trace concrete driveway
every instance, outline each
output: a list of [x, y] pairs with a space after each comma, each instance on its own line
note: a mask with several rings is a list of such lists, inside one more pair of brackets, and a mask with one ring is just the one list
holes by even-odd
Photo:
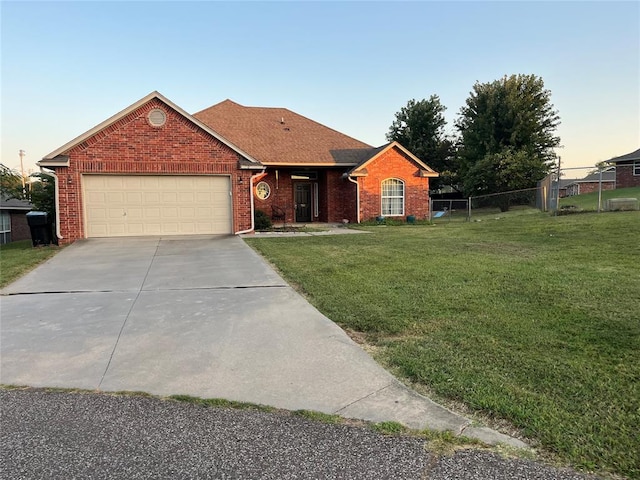
[[413, 428], [447, 429], [493, 443], [504, 442], [523, 447], [522, 443], [489, 429], [472, 427], [469, 420], [453, 413], [404, 387], [354, 343], [344, 332], [296, 293], [265, 261], [237, 237], [146, 237], [119, 239], [94, 239], [77, 242], [1, 292], [1, 384], [76, 388], [107, 391], [142, 391], [158, 395], [185, 394], [205, 398], [220, 398], [264, 404], [291, 410], [307, 409], [374, 421], [395, 420]]

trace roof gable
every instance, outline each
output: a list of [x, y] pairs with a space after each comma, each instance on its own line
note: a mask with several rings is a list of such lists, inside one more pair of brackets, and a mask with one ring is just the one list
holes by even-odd
[[192, 115], [197, 119], [210, 127], [266, 165], [327, 166], [353, 166], [362, 161], [373, 148], [369, 145], [289, 110], [285, 108], [259, 107], [246, 107], [230, 100], [226, 100]]
[[218, 133], [185, 111], [162, 95], [158, 92], [154, 91], [128, 107], [121, 111], [84, 133], [47, 155], [37, 164], [40, 166], [68, 166], [69, 158], [65, 154], [78, 145], [109, 127], [146, 104], [156, 99], [163, 103], [168, 107], [174, 110], [183, 117], [233, 150], [245, 159], [251, 164], [261, 165], [258, 161]]
[[386, 145], [372, 150], [370, 156], [362, 161], [350, 171], [347, 175], [351, 176], [366, 175], [366, 166], [380, 157], [388, 151], [392, 149], [397, 149], [407, 157], [420, 168], [420, 176], [427, 177], [437, 177], [440, 175], [432, 169], [399, 143], [396, 140]]

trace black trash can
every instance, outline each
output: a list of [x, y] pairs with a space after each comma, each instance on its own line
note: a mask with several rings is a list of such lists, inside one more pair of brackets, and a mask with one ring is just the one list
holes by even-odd
[[52, 242], [52, 223], [47, 212], [35, 211], [31, 211], [26, 214], [28, 225], [30, 229], [33, 247], [40, 245], [50, 245]]

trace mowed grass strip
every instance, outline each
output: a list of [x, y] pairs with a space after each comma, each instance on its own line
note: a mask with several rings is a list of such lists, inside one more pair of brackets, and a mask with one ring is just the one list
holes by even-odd
[[498, 220], [434, 226], [371, 227], [372, 234], [322, 237], [252, 239], [248, 242], [278, 267], [289, 281], [299, 286], [324, 314], [346, 328], [364, 333], [368, 343], [375, 345], [378, 359], [411, 381], [427, 385], [432, 391], [496, 418], [507, 419], [552, 454], [581, 468], [640, 478], [640, 211], [552, 217], [546, 214], [504, 216]]
[[[598, 191], [580, 195], [565, 197], [560, 199], [560, 206], [563, 207], [573, 206], [583, 210], [590, 210], [595, 211], [598, 207]], [[607, 204], [607, 200], [615, 198], [635, 198], [640, 200], [640, 187], [631, 187], [629, 188], [625, 188], [610, 190], [603, 190], [601, 197], [601, 208], [604, 210]]]
[[26, 240], [0, 245], [0, 287], [3, 287], [12, 282], [44, 261], [58, 252], [60, 248], [56, 246], [46, 246], [33, 248], [31, 240]]

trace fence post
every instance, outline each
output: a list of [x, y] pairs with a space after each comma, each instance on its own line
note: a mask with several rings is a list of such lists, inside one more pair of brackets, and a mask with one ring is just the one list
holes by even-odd
[[433, 215], [432, 217], [433, 205], [433, 200], [430, 196], [429, 199], [429, 223], [433, 222], [432, 221]]
[[600, 213], [601, 211], [602, 190], [602, 168], [599, 168], [599, 176], [598, 195], [598, 204], [597, 213]]
[[468, 214], [467, 221], [471, 222], [471, 212], [472, 208], [471, 203], [472, 197], [469, 197], [468, 200]]

